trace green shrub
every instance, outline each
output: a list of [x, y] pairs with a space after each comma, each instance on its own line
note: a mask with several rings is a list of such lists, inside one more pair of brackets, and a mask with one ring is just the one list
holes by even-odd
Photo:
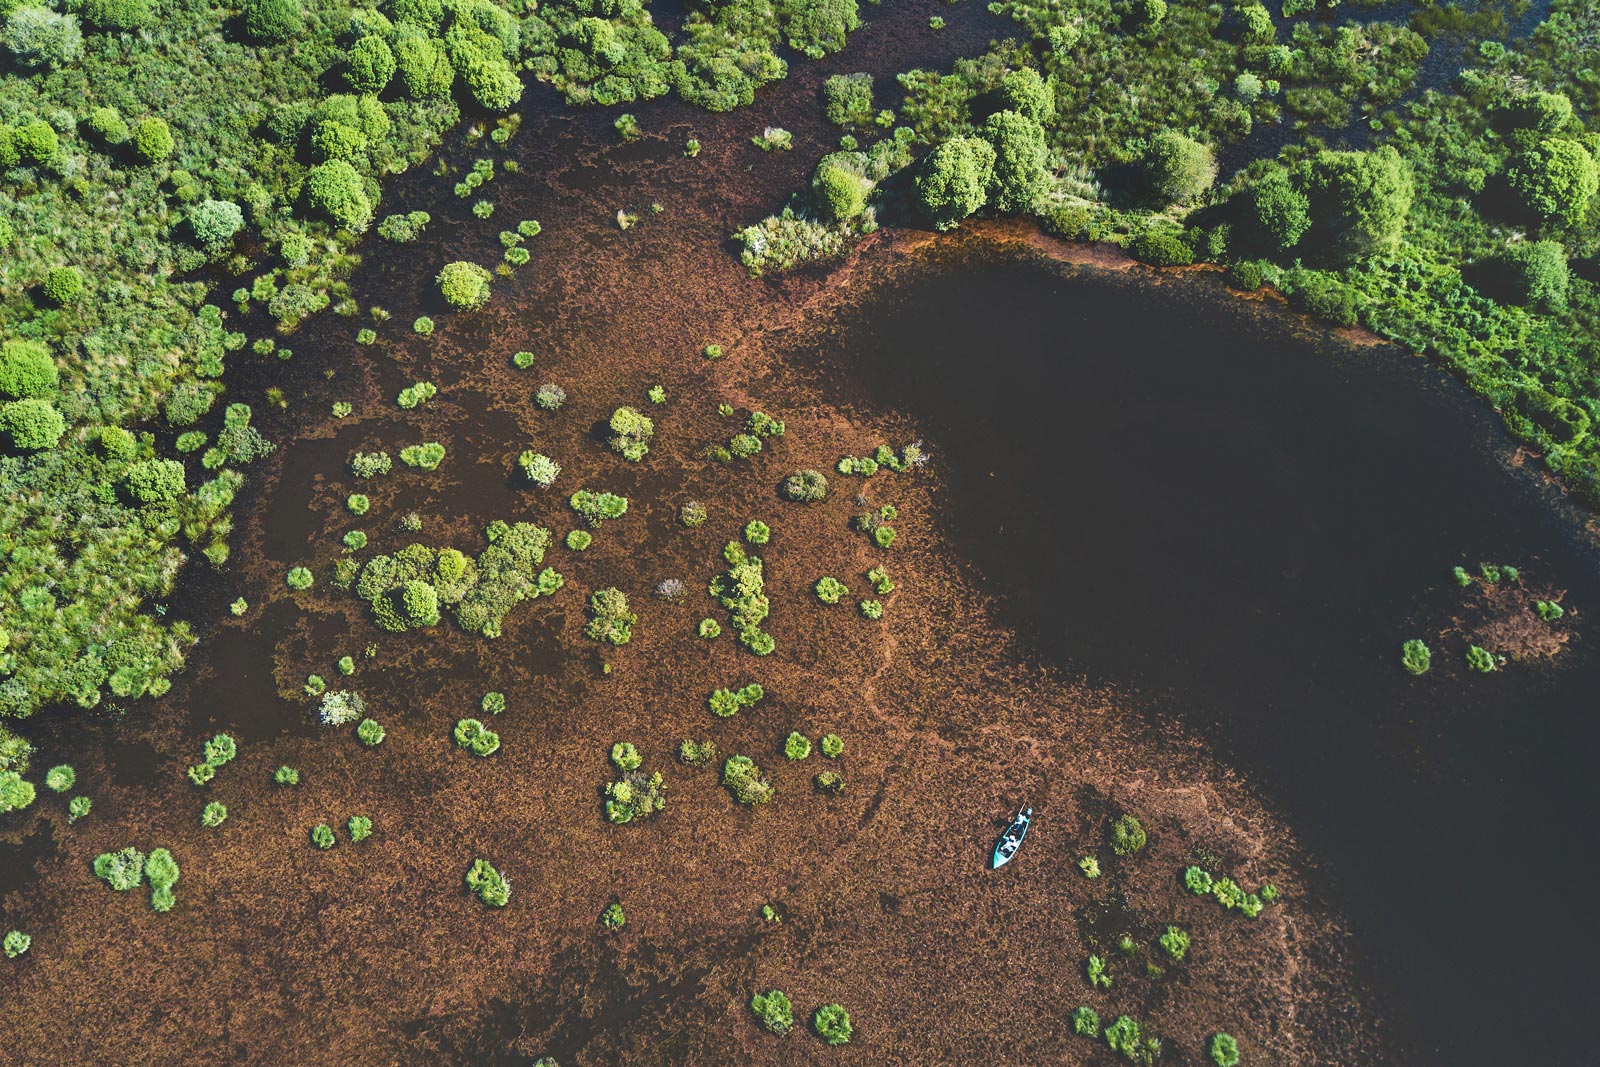
[[627, 596], [613, 586], [597, 591], [591, 595], [588, 606], [589, 620], [585, 628], [585, 635], [591, 639], [619, 646], [631, 641], [631, 628], [637, 621], [637, 615], [629, 610]]
[[566, 391], [558, 385], [546, 383], [540, 386], [536, 392], [535, 402], [542, 409], [550, 411], [558, 410], [565, 402], [567, 398]]
[[278, 768], [274, 775], [274, 782], [279, 785], [288, 786], [297, 786], [300, 782], [300, 773], [296, 768], [284, 765]]
[[785, 742], [784, 749], [786, 757], [792, 760], [803, 760], [810, 756], [812, 749], [812, 744], [806, 736], [797, 732], [791, 732]]
[[620, 903], [612, 902], [603, 909], [599, 920], [602, 927], [609, 931], [614, 932], [621, 929], [626, 923], [626, 915]]
[[1402, 665], [1410, 674], [1419, 676], [1427, 672], [1431, 665], [1431, 652], [1425, 643], [1417, 639], [1411, 639], [1402, 644]]
[[332, 848], [336, 842], [335, 832], [326, 823], [318, 823], [310, 832], [311, 841], [316, 847], [322, 850], [327, 850]]
[[220, 826], [226, 819], [228, 815], [228, 809], [221, 802], [213, 801], [206, 804], [202, 810], [200, 820], [202, 825], [208, 828], [215, 828]]
[[1097, 955], [1089, 955], [1086, 964], [1086, 976], [1091, 986], [1098, 988], [1109, 988], [1112, 984], [1112, 979], [1104, 959]]
[[716, 620], [709, 618], [705, 618], [700, 621], [697, 628], [698, 636], [704, 639], [714, 639], [721, 635], [721, 626]]
[[868, 619], [875, 621], [882, 619], [885, 608], [881, 601], [874, 599], [864, 599], [858, 604], [861, 615]]
[[3, 940], [3, 949], [7, 959], [15, 959], [26, 953], [31, 946], [32, 940], [31, 936], [19, 930], [13, 929], [8, 931]]
[[55, 393], [59, 378], [57, 366], [47, 346], [41, 342], [14, 337], [0, 344], [0, 393], [11, 399], [30, 399], [45, 398]]
[[826, 576], [818, 580], [814, 588], [815, 594], [820, 601], [826, 604], [836, 604], [849, 593], [848, 588], [841, 582], [834, 578]]
[[301, 34], [305, 28], [298, 4], [293, 0], [247, 0], [242, 6], [242, 19], [244, 28], [251, 39], [266, 44], [280, 43]]
[[303, 566], [297, 566], [290, 569], [287, 573], [285, 581], [289, 588], [296, 591], [303, 591], [311, 588], [315, 580], [311, 571]]
[[383, 91], [395, 74], [397, 64], [392, 50], [382, 37], [367, 34], [353, 44], [346, 54], [345, 78], [352, 91], [359, 94], [376, 94]]
[[401, 409], [410, 410], [431, 399], [437, 394], [437, 389], [431, 382], [421, 381], [402, 389], [397, 396], [397, 404]]
[[758, 520], [753, 520], [744, 527], [743, 534], [746, 541], [753, 545], [763, 545], [769, 542], [771, 534], [770, 526]]
[[0, 771], [0, 814], [24, 808], [32, 804], [36, 796], [36, 789], [33, 784], [23, 779], [17, 771]]
[[131, 142], [136, 157], [146, 163], [156, 163], [168, 159], [174, 152], [176, 145], [168, 125], [165, 120], [159, 117], [146, 117], [133, 126]]
[[838, 759], [844, 751], [844, 742], [837, 734], [829, 733], [821, 738], [819, 743], [823, 756], [830, 759]]
[[1144, 847], [1147, 841], [1147, 836], [1139, 820], [1131, 814], [1124, 814], [1114, 822], [1111, 832], [1111, 842], [1113, 850], [1119, 856], [1131, 855]]
[[818, 502], [825, 499], [827, 492], [827, 479], [821, 472], [813, 469], [798, 470], [786, 478], [779, 489], [787, 500], [805, 503]]
[[1074, 1033], [1079, 1036], [1084, 1036], [1093, 1039], [1098, 1039], [1100, 1035], [1100, 1022], [1098, 1014], [1093, 1008], [1086, 1006], [1079, 1006], [1072, 1015]]
[[131, 890], [141, 884], [144, 874], [145, 854], [134, 848], [128, 847], [114, 853], [102, 853], [92, 862], [95, 875], [117, 891]]
[[1470, 645], [1466, 654], [1466, 661], [1469, 669], [1488, 674], [1496, 669], [1496, 660], [1494, 655], [1477, 645]]
[[386, 739], [386, 730], [375, 720], [367, 717], [357, 727], [357, 736], [360, 742], [367, 747], [376, 747]]
[[815, 1012], [812, 1021], [813, 1030], [830, 1046], [836, 1046], [848, 1043], [853, 1033], [849, 1014], [843, 1007], [835, 1003], [820, 1006]]
[[308, 174], [305, 185], [305, 193], [309, 207], [325, 216], [338, 226], [353, 232], [363, 232], [371, 222], [373, 208], [359, 174], [348, 161], [336, 159], [316, 166]]
[[92, 808], [92, 799], [82, 795], [71, 798], [68, 805], [68, 813], [69, 823], [74, 823], [89, 814]]
[[787, 995], [780, 989], [772, 989], [762, 993], [753, 994], [750, 1003], [750, 1008], [765, 1029], [780, 1036], [789, 1034], [792, 1030], [794, 1021], [791, 1002]]
[[56, 793], [63, 793], [71, 790], [76, 782], [76, 776], [74, 768], [69, 765], [59, 765], [48, 769], [44, 780], [47, 788]]
[[1139, 1023], [1125, 1015], [1119, 1017], [1103, 1031], [1108, 1045], [1113, 1051], [1120, 1053], [1132, 1062], [1147, 1062], [1144, 1057], [1148, 1046], [1142, 1036]]
[[7, 438], [13, 447], [22, 451], [38, 451], [54, 448], [63, 436], [66, 426], [64, 418], [49, 400], [35, 398], [10, 401], [0, 406], [0, 434]]
[[368, 816], [354, 815], [347, 820], [347, 831], [352, 842], [358, 843], [365, 840], [371, 836], [373, 825], [372, 821]]
[[459, 747], [468, 748], [481, 757], [488, 757], [500, 748], [500, 740], [497, 733], [486, 728], [481, 721], [473, 718], [463, 718], [456, 723], [453, 732], [454, 739]]
[[613, 451], [634, 462], [640, 461], [648, 451], [650, 441], [654, 433], [653, 421], [633, 408], [624, 406], [616, 409], [609, 420], [610, 435], [609, 444]]
[[765, 779], [759, 767], [750, 758], [740, 755], [734, 755], [725, 760], [722, 782], [732, 793], [739, 803], [750, 805], [764, 804], [772, 799], [775, 790]]
[[1092, 880], [1100, 877], [1101, 869], [1095, 856], [1082, 856], [1078, 862], [1078, 866], [1085, 878]]
[[721, 688], [714, 691], [707, 700], [712, 713], [721, 717], [730, 717], [743, 708], [752, 707], [765, 696], [764, 688], [756, 683], [750, 683], [737, 690]]
[[511, 885], [508, 879], [485, 859], [476, 858], [465, 875], [466, 886], [485, 904], [494, 907], [503, 907], [510, 901]]
[[697, 767], [708, 766], [716, 760], [718, 753], [718, 746], [711, 740], [700, 740], [686, 739], [680, 742], [678, 753], [679, 760], [684, 764]]
[[1169, 957], [1175, 961], [1181, 961], [1186, 955], [1191, 945], [1191, 937], [1185, 930], [1173, 925], [1169, 925], [1157, 941]]
[[484, 694], [480, 702], [480, 706], [483, 712], [493, 715], [501, 714], [506, 710], [507, 702], [504, 693], [497, 691], [489, 691]]
[[593, 536], [585, 530], [573, 530], [566, 535], [565, 543], [570, 550], [581, 552], [587, 550], [593, 542]]
[[407, 466], [428, 471], [436, 470], [445, 458], [446, 450], [439, 442], [426, 442], [418, 445], [407, 446], [401, 450], [401, 459]]
[[579, 489], [569, 500], [570, 506], [593, 528], [599, 528], [605, 520], [618, 518], [627, 512], [628, 499], [608, 492], [593, 492], [586, 489]]
[[59, 13], [42, 6], [22, 5], [11, 9], [5, 28], [6, 44], [16, 65], [25, 70], [54, 69], [68, 65], [78, 59], [83, 53], [83, 38], [76, 15]]
[[838, 795], [845, 791], [845, 781], [842, 775], [837, 771], [829, 769], [818, 773], [813, 780], [814, 787], [819, 791], [829, 795]]
[[464, 261], [455, 261], [442, 268], [436, 279], [441, 294], [451, 306], [460, 310], [476, 310], [486, 305], [490, 297], [490, 273], [479, 265]]
[[560, 474], [561, 466], [548, 456], [530, 450], [522, 452], [518, 459], [518, 466], [529, 480], [543, 488], [549, 488]]
[[1240, 1060], [1240, 1056], [1236, 1040], [1230, 1035], [1222, 1032], [1218, 1032], [1212, 1036], [1209, 1046], [1209, 1056], [1218, 1067], [1236, 1067]]

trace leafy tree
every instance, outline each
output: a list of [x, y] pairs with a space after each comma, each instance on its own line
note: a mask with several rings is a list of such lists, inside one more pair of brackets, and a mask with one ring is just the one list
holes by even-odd
[[923, 160], [914, 177], [914, 190], [918, 205], [938, 230], [950, 229], [982, 207], [994, 172], [996, 153], [988, 141], [977, 137], [954, 137], [942, 143]]
[[1579, 226], [1584, 221], [1590, 202], [1600, 189], [1600, 167], [1585, 147], [1577, 141], [1561, 138], [1544, 138], [1517, 156], [1506, 173], [1508, 183], [1526, 208], [1544, 220]]
[[381, 93], [396, 73], [397, 61], [389, 45], [379, 36], [369, 35], [361, 38], [352, 45], [346, 56], [345, 78], [353, 92], [365, 94]]
[[149, 0], [67, 0], [66, 7], [68, 11], [78, 15], [87, 23], [96, 29], [125, 32], [145, 28], [153, 22], [153, 11]]
[[82, 295], [84, 288], [84, 282], [81, 273], [73, 266], [58, 266], [48, 271], [41, 285], [41, 290], [47, 299], [58, 306], [64, 306]]
[[631, 407], [624, 406], [616, 409], [609, 420], [610, 437], [609, 444], [613, 451], [634, 462], [640, 461], [648, 451], [654, 432], [653, 420]]
[[404, 94], [411, 99], [422, 100], [439, 98], [449, 95], [455, 76], [455, 71], [443, 44], [408, 26], [402, 26], [397, 31], [393, 50], [397, 72]]
[[1557, 133], [1563, 130], [1571, 120], [1573, 112], [1572, 102], [1565, 94], [1540, 91], [1535, 91], [1513, 99], [1507, 107], [1508, 116], [1517, 127], [1547, 134]]
[[789, 46], [815, 60], [844, 48], [849, 33], [860, 27], [858, 0], [779, 0], [779, 10]]
[[238, 204], [227, 200], [206, 199], [189, 211], [189, 225], [197, 243], [209, 251], [216, 252], [231, 242], [244, 225], [243, 213]]
[[1307, 187], [1314, 232], [1324, 244], [1338, 254], [1349, 256], [1363, 255], [1391, 248], [1398, 243], [1413, 201], [1414, 187], [1410, 166], [1392, 146], [1386, 146], [1370, 151], [1321, 151], [1312, 159]]
[[23, 809], [32, 804], [36, 796], [36, 789], [33, 784], [23, 779], [16, 770], [0, 771], [0, 813]]
[[49, 400], [35, 398], [9, 401], [0, 407], [0, 434], [4, 434], [15, 448], [25, 451], [37, 451], [55, 447], [65, 431], [65, 419]]
[[455, 261], [442, 268], [436, 280], [443, 298], [453, 307], [464, 310], [476, 310], [486, 305], [490, 297], [490, 273], [484, 268], [468, 261]]
[[53, 395], [58, 384], [58, 369], [46, 345], [42, 342], [14, 337], [0, 344], [0, 394], [13, 399], [43, 398]]
[[244, 0], [242, 7], [242, 17], [243, 25], [249, 37], [258, 42], [268, 44], [279, 43], [300, 35], [306, 29], [298, 4], [293, 0]]
[[1005, 73], [995, 94], [1003, 109], [1016, 112], [1042, 125], [1049, 123], [1055, 116], [1055, 102], [1053, 87], [1043, 79], [1037, 70], [1027, 67]]
[[306, 197], [310, 206], [328, 217], [340, 226], [353, 232], [365, 230], [372, 220], [373, 206], [364, 188], [360, 175], [351, 164], [343, 160], [334, 160], [311, 169], [306, 182]]
[[1311, 224], [1309, 201], [1288, 171], [1280, 167], [1274, 167], [1263, 175], [1250, 190], [1249, 202], [1254, 230], [1261, 243], [1275, 252], [1287, 251], [1298, 243]]
[[1003, 212], [1024, 212], [1030, 210], [1049, 185], [1047, 169], [1049, 154], [1043, 129], [1038, 123], [1016, 112], [1000, 111], [988, 117], [982, 128], [982, 137], [994, 148], [995, 160], [989, 187], [989, 201], [996, 210]]
[[131, 499], [139, 505], [165, 504], [180, 498], [186, 490], [185, 468], [182, 463], [174, 460], [164, 459], [139, 461], [130, 465], [123, 476], [123, 482]]
[[832, 153], [820, 162], [813, 175], [813, 198], [824, 217], [829, 220], [842, 222], [858, 218], [865, 211], [867, 195], [873, 187], [872, 181], [864, 176], [852, 162], [857, 153]]
[[159, 162], [170, 157], [175, 149], [175, 142], [165, 120], [158, 117], [148, 117], [138, 122], [133, 129], [132, 142], [134, 152], [139, 159], [147, 163]]
[[1212, 148], [1173, 130], [1161, 130], [1151, 138], [1144, 157], [1144, 166], [1152, 190], [1162, 203], [1188, 205], [1197, 201], [1209, 190], [1217, 175], [1217, 166]]
[[1552, 310], [1565, 306], [1570, 277], [1566, 250], [1559, 242], [1547, 240], [1520, 243], [1507, 252], [1504, 260], [1507, 270], [1507, 281], [1511, 297], [1518, 303], [1527, 304], [1545, 310]]
[[83, 53], [83, 38], [76, 15], [59, 13], [43, 6], [29, 5], [14, 8], [7, 19], [5, 30], [6, 43], [13, 59], [20, 67], [30, 70], [62, 67], [78, 59]]
[[873, 103], [873, 77], [870, 73], [835, 74], [826, 79], [823, 86], [825, 115], [829, 122], [839, 125], [864, 125], [871, 122], [874, 116]]

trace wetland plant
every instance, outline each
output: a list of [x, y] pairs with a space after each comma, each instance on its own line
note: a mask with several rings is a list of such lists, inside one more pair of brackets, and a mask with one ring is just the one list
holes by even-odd
[[849, 594], [849, 590], [841, 581], [829, 576], [825, 576], [817, 581], [814, 587], [815, 594], [819, 600], [825, 604], [838, 604], [843, 597]]
[[753, 1013], [767, 1031], [782, 1036], [789, 1034], [792, 1030], [794, 1021], [791, 1001], [783, 991], [778, 989], [772, 989], [762, 993], [757, 993], [751, 997], [750, 1006]]
[[68, 815], [69, 823], [74, 823], [89, 814], [92, 808], [92, 800], [87, 796], [81, 796], [72, 797], [68, 804]]
[[610, 755], [611, 761], [623, 772], [628, 772], [638, 769], [642, 763], [642, 758], [634, 745], [630, 742], [619, 742], [613, 745]]
[[594, 537], [588, 531], [580, 530], [571, 530], [566, 537], [565, 542], [569, 549], [579, 552], [586, 551], [591, 545]]
[[26, 953], [31, 946], [32, 940], [31, 936], [17, 929], [9, 930], [3, 940], [3, 951], [8, 959], [15, 959]]
[[737, 690], [722, 688], [713, 691], [707, 702], [712, 713], [720, 717], [731, 717], [744, 708], [752, 707], [765, 696], [763, 687], [756, 683], [750, 683]]
[[1496, 669], [1496, 660], [1493, 654], [1477, 645], [1470, 645], [1466, 654], [1466, 662], [1469, 669], [1488, 674]]
[[365, 453], [359, 451], [352, 454], [349, 463], [352, 473], [359, 478], [369, 478], [387, 474], [392, 470], [392, 460], [387, 452], [381, 451]]
[[519, 351], [513, 354], [512, 361], [513, 365], [518, 369], [523, 370], [529, 369], [534, 365], [536, 358], [534, 353], [526, 351]]
[[535, 395], [535, 403], [542, 409], [548, 411], [557, 411], [566, 403], [567, 393], [561, 386], [551, 383], [545, 383], [538, 388]]
[[1191, 935], [1179, 927], [1170, 924], [1158, 939], [1158, 943], [1171, 959], [1175, 961], [1181, 961], [1186, 955], [1192, 943]]
[[621, 929], [626, 923], [626, 916], [623, 908], [619, 902], [612, 902], [603, 909], [599, 918], [600, 925], [608, 931], [614, 932]]
[[365, 718], [357, 727], [356, 734], [360, 743], [369, 748], [376, 747], [386, 739], [386, 731], [375, 719]]
[[753, 545], [765, 545], [770, 541], [771, 531], [768, 525], [758, 520], [752, 520], [743, 528], [743, 535], [746, 541]]
[[485, 714], [498, 715], [504, 712], [507, 707], [507, 701], [504, 692], [490, 691], [484, 694], [480, 701], [480, 708]]
[[1211, 1060], [1219, 1067], [1236, 1067], [1240, 1060], [1240, 1055], [1236, 1039], [1224, 1032], [1217, 1032], [1212, 1036], [1208, 1049]]
[[303, 566], [295, 566], [288, 571], [285, 578], [285, 583], [293, 591], [304, 591], [310, 589], [314, 583], [314, 577], [311, 571]]
[[794, 502], [807, 503], [820, 502], [826, 498], [828, 486], [827, 479], [823, 473], [814, 469], [803, 469], [795, 472], [784, 479], [780, 486], [780, 493], [786, 499]]
[[689, 501], [680, 507], [678, 517], [681, 524], [688, 528], [697, 528], [707, 520], [707, 510], [703, 504], [697, 501]]
[[434, 471], [439, 467], [446, 455], [445, 447], [437, 442], [426, 442], [416, 445], [407, 446], [400, 451], [401, 459], [407, 466], [428, 471]]
[[867, 580], [871, 583], [874, 590], [879, 596], [885, 596], [894, 591], [896, 587], [894, 582], [890, 578], [882, 565], [871, 567], [866, 574]]
[[397, 396], [397, 404], [401, 409], [408, 410], [413, 409], [433, 398], [437, 393], [437, 388], [433, 383], [426, 381], [419, 381], [410, 386], [403, 388]]
[[57, 793], [63, 793], [69, 791], [76, 782], [76, 775], [73, 766], [63, 764], [49, 769], [46, 774], [44, 779], [46, 787]]
[[1085, 878], [1092, 880], [1100, 877], [1101, 870], [1097, 860], [1094, 856], [1087, 855], [1080, 858], [1077, 865]]
[[466, 886], [485, 904], [492, 907], [503, 907], [509, 902], [511, 887], [509, 880], [485, 859], [476, 857], [465, 876]]
[[1559, 602], [1553, 601], [1540, 600], [1535, 603], [1538, 616], [1545, 622], [1554, 622], [1564, 618], [1565, 610]]
[[477, 310], [486, 305], [490, 298], [490, 286], [491, 276], [488, 270], [474, 263], [463, 261], [456, 261], [443, 266], [436, 279], [441, 295], [450, 306], [459, 310]]
[[370, 510], [370, 499], [366, 494], [355, 493], [348, 496], [346, 502], [347, 509], [354, 515], [359, 516], [365, 515]]
[[561, 472], [561, 466], [548, 456], [531, 450], [522, 452], [518, 459], [518, 465], [527, 479], [543, 488], [551, 486]]
[[812, 751], [812, 743], [805, 735], [798, 732], [791, 732], [784, 743], [784, 755], [791, 760], [803, 760], [809, 757]]
[[1074, 1034], [1097, 1040], [1100, 1036], [1100, 1020], [1098, 1014], [1091, 1006], [1079, 1006], [1074, 1012], [1072, 1017]]
[[882, 602], [875, 599], [863, 599], [858, 605], [861, 615], [870, 620], [876, 621], [881, 619], [885, 610]]
[[650, 818], [664, 808], [666, 790], [663, 777], [659, 772], [648, 774], [640, 770], [640, 756], [630, 743], [620, 743], [612, 749], [612, 759], [623, 773], [619, 779], [606, 785], [605, 813], [609, 822], [619, 825]]
[[653, 420], [631, 407], [623, 406], [615, 410], [608, 423], [611, 435], [608, 441], [610, 448], [631, 462], [640, 462], [648, 451], [650, 442], [654, 434]]
[[1201, 867], [1191, 865], [1185, 869], [1183, 877], [1185, 885], [1192, 893], [1202, 896], [1207, 895], [1212, 891], [1214, 881], [1212, 875]]
[[325, 823], [318, 823], [310, 832], [310, 838], [315, 847], [325, 851], [331, 849], [336, 841], [335, 832]]
[[281, 786], [297, 786], [300, 782], [300, 772], [295, 768], [285, 765], [281, 765], [274, 774], [274, 782]]
[[637, 621], [637, 615], [630, 611], [626, 595], [614, 587], [609, 587], [597, 591], [591, 595], [588, 606], [589, 620], [585, 628], [585, 635], [593, 640], [619, 646], [626, 644], [631, 640], [631, 628]]
[[750, 758], [740, 755], [728, 757], [724, 765], [722, 784], [728, 788], [739, 803], [749, 805], [764, 804], [771, 800], [775, 791], [762, 774], [761, 770]]
[[0, 771], [0, 813], [23, 809], [32, 804], [36, 797], [36, 789], [33, 784], [23, 779], [17, 771]]
[[352, 842], [358, 843], [365, 840], [371, 836], [373, 825], [372, 820], [368, 817], [360, 815], [352, 815], [347, 822], [347, 831]]
[[710, 739], [699, 740], [685, 739], [680, 742], [678, 750], [678, 760], [688, 766], [701, 767], [708, 766], [714, 763], [719, 753], [718, 746]]
[[581, 488], [570, 497], [569, 504], [588, 524], [592, 528], [598, 528], [608, 519], [615, 519], [625, 514], [628, 508], [628, 499], [608, 492], [595, 492]]
[[818, 791], [831, 796], [836, 796], [844, 792], [846, 785], [842, 774], [834, 770], [825, 770], [814, 776], [813, 785]]
[[225, 805], [217, 801], [213, 801], [206, 804], [202, 810], [200, 820], [202, 825], [208, 828], [218, 828], [228, 818], [228, 810]]
[[853, 1032], [849, 1013], [838, 1003], [830, 1003], [817, 1008], [812, 1019], [812, 1029], [826, 1043], [831, 1046], [843, 1045], [850, 1040]]
[[697, 629], [698, 636], [704, 639], [714, 639], [721, 635], [721, 626], [716, 620], [709, 618], [704, 618], [699, 623]]
[[669, 603], [677, 604], [682, 602], [687, 592], [685, 585], [680, 579], [671, 578], [663, 580], [657, 584], [653, 592], [656, 598]]
[[1112, 984], [1112, 979], [1105, 960], [1097, 955], [1089, 955], [1086, 964], [1086, 976], [1091, 986], [1097, 988], [1109, 988]]
[[1119, 856], [1131, 855], [1144, 847], [1147, 841], [1147, 836], [1139, 820], [1131, 814], [1124, 814], [1115, 821], [1111, 830], [1111, 842], [1113, 850]]
[[93, 862], [93, 869], [96, 876], [107, 883], [115, 891], [128, 891], [142, 883], [146, 858], [143, 852], [128, 846], [120, 851], [103, 853], [97, 856]]
[[338, 690], [326, 693], [322, 698], [320, 709], [320, 718], [323, 725], [337, 727], [360, 721], [365, 715], [365, 706], [363, 698], [356, 691]]
[[463, 718], [457, 722], [453, 730], [453, 737], [459, 747], [469, 749], [482, 758], [496, 753], [500, 746], [500, 739], [496, 732], [485, 727], [481, 721], [473, 718]]
[[819, 742], [820, 749], [824, 757], [830, 759], [838, 759], [844, 751], [844, 741], [836, 734], [830, 733], [824, 735]]
[[1431, 665], [1431, 651], [1425, 643], [1418, 639], [1411, 639], [1402, 644], [1402, 664], [1409, 673], [1415, 676], [1419, 676], [1426, 673]]

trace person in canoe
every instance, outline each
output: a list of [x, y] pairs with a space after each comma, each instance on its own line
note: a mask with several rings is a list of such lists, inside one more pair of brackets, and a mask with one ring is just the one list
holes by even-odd
[[1030, 824], [1033, 812], [1031, 807], [1024, 807], [1014, 818], [995, 846], [992, 858], [992, 869], [997, 869], [1011, 860], [1021, 846]]

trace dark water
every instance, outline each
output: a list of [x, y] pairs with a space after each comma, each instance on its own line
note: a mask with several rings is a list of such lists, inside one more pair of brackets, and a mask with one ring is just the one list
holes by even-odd
[[[1596, 659], [1579, 634], [1560, 669], [1517, 668], [1468, 678], [1459, 642], [1432, 641], [1461, 599], [1447, 572], [1483, 560], [1523, 564], [1525, 577], [1565, 586], [1573, 606], [1600, 604], [1600, 562], [1535, 478], [1512, 473], [1495, 458], [1507, 449], [1492, 415], [1431, 364], [1387, 348], [1359, 349], [1298, 336], [1295, 322], [1219, 299], [1221, 288], [1204, 282], [1160, 285], [1096, 273], [1068, 279], [1045, 267], [995, 259], [960, 262], [884, 297], [841, 328], [841, 345], [869, 400], [919, 418], [951, 483], [944, 520], [956, 551], [976, 561], [1006, 615], [1048, 659], [1095, 680], [1135, 687], [1158, 720], [1177, 719], [1206, 735], [1283, 809], [1315, 858], [1329, 898], [1347, 910], [1373, 959], [1378, 994], [1411, 1063], [1526, 1063], [1530, 1028], [1537, 1028], [1540, 1064], [1593, 1063], [1582, 1020], [1590, 967], [1566, 942], [1580, 936], [1598, 864], [1590, 850]], [[1397, 665], [1400, 642], [1425, 633], [1436, 651], [1433, 673], [1414, 681]]]

